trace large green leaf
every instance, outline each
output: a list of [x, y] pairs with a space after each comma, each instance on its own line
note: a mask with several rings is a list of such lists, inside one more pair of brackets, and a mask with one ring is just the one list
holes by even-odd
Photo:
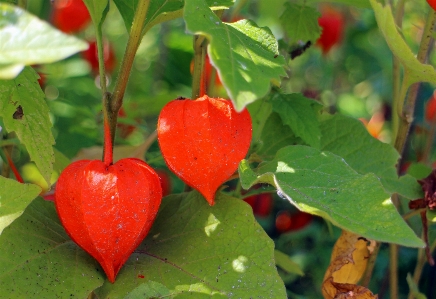
[[307, 146], [295, 145], [297, 146], [289, 146], [279, 150], [274, 160], [261, 164], [257, 170], [253, 171], [245, 159], [240, 163], [239, 170], [242, 185], [245, 190], [258, 183], [268, 183], [276, 187], [279, 195], [287, 199], [298, 208], [303, 211], [318, 215], [330, 220], [333, 224], [367, 238], [379, 241], [395, 243], [406, 246], [417, 247], [422, 247], [423, 243], [406, 224], [396, 210], [376, 176], [372, 174], [361, 175], [356, 172], [340, 157], [328, 152], [322, 152]]
[[285, 76], [284, 66], [285, 60], [278, 52], [278, 43], [268, 28], [261, 28], [251, 21], [243, 20], [233, 23], [224, 23], [211, 11], [204, 0], [186, 0], [184, 14], [187, 30], [192, 33], [205, 35], [209, 41], [208, 52], [211, 62], [217, 70], [222, 81], [236, 109], [240, 111], [248, 104], [266, 95], [270, 88], [271, 81], [276, 83], [280, 82], [280, 76]]
[[21, 8], [0, 2], [0, 70], [0, 79], [12, 79], [27, 65], [50, 63], [63, 59], [75, 53], [86, 49], [89, 46], [84, 42], [73, 36], [67, 35], [57, 30], [47, 23], [37, 18]]
[[20, 298], [87, 298], [88, 294], [103, 283], [104, 275], [98, 264], [85, 252], [76, 245], [67, 235], [58, 220], [53, 203], [38, 198], [29, 205], [22, 216], [5, 229], [0, 237], [0, 297], [9, 299]]
[[391, 145], [383, 143], [370, 135], [361, 122], [353, 118], [338, 114], [331, 116], [326, 116], [320, 123], [322, 135], [321, 140], [321, 148], [322, 150], [331, 152], [341, 157], [356, 171], [361, 174], [373, 173], [379, 178], [385, 189], [389, 193], [398, 193], [410, 199], [413, 199], [422, 197], [422, 192], [420, 186], [415, 179], [408, 175], [404, 176], [399, 179], [397, 173], [395, 166], [399, 158], [399, 154]]
[[197, 191], [164, 198], [157, 218], [148, 236], [121, 270], [114, 285], [108, 282], [95, 292], [101, 298], [124, 298], [125, 294], [144, 283], [158, 282], [161, 291], [170, 290], [170, 294], [179, 298], [229, 298], [245, 298], [247, 294], [261, 298], [286, 298], [285, 289], [275, 267], [274, 258], [274, 244], [255, 220], [249, 206], [240, 200], [223, 195], [218, 195], [214, 206], [210, 207], [205, 200]]
[[309, 99], [298, 93], [289, 94], [275, 93], [271, 99], [273, 110], [280, 115], [283, 123], [284, 124], [289, 126], [297, 137], [301, 138], [305, 143], [313, 147], [318, 148], [320, 147], [320, 139], [321, 135], [318, 118], [318, 112], [322, 107], [322, 105], [314, 100]]
[[[150, 2], [144, 27], [144, 33], [145, 32], [152, 27], [157, 24], [181, 17], [183, 14], [184, 0], [154, 0]], [[135, 11], [138, 4], [138, 0], [114, 0], [114, 1], [122, 16], [127, 29], [130, 30], [131, 24], [132, 26]], [[208, 0], [207, 3], [213, 9], [224, 9], [233, 5], [234, 0]]]
[[304, 5], [300, 5], [293, 3], [287, 2], [285, 4], [285, 8], [280, 18], [282, 25], [285, 30], [286, 34], [291, 42], [303, 41], [305, 42], [310, 41], [315, 42], [319, 37], [321, 33], [321, 29], [318, 23], [318, 19], [321, 15], [315, 8], [308, 6]]
[[54, 153], [52, 145], [55, 143], [51, 130], [52, 125], [49, 116], [49, 109], [44, 99], [44, 95], [37, 81], [38, 76], [32, 68], [26, 67], [14, 80], [0, 80], [0, 115], [3, 119], [3, 123], [7, 131], [15, 131], [22, 144], [26, 146], [31, 159], [35, 162], [38, 168], [46, 181], [50, 186], [50, 178], [52, 173], [54, 160]]
[[11, 179], [5, 178], [0, 175], [0, 188], [1, 192], [0, 197], [0, 234], [2, 233], [3, 229], [9, 225], [17, 218], [22, 214], [24, 210], [33, 199], [37, 197], [41, 190], [39, 186], [32, 184], [23, 184]]
[[398, 31], [391, 9], [389, 5], [384, 6], [375, 0], [369, 0], [374, 10], [378, 26], [384, 37], [391, 51], [401, 63], [410, 77], [408, 82], [409, 84], [417, 82], [425, 82], [436, 83], [436, 72], [433, 66], [424, 64], [418, 61], [418, 60], [402, 37]]
[[120, 271], [114, 285], [107, 281], [99, 288], [105, 278], [101, 269], [95, 261], [68, 238], [59, 222], [52, 202], [44, 201], [40, 198], [32, 202], [21, 217], [4, 230], [0, 238], [0, 294], [6, 298], [84, 298], [94, 289], [99, 298], [154, 298], [158, 296], [168, 296], [204, 298], [225, 298], [229, 297], [242, 298], [247, 294], [255, 295], [264, 298], [285, 298], [285, 286], [278, 275], [274, 260], [274, 244], [254, 219], [251, 209], [244, 201], [218, 194], [215, 206], [211, 208], [199, 193], [192, 192], [164, 198], [157, 218], [148, 236]]
[[83, 1], [87, 7], [91, 17], [94, 24], [98, 26], [101, 25], [104, 20], [109, 9], [109, 0], [83, 0]]

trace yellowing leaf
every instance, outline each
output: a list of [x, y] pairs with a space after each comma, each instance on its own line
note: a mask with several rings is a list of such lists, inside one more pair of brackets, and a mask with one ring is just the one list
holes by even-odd
[[342, 234], [336, 243], [333, 249], [330, 265], [327, 269], [322, 287], [323, 294], [326, 299], [349, 298], [353, 296], [352, 298], [377, 298], [367, 289], [356, 284], [362, 276], [366, 268], [370, 252], [368, 248], [367, 240], [353, 233], [343, 230]]

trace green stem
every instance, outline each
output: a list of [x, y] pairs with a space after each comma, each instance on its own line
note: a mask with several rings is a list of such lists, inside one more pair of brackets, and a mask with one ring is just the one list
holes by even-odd
[[[421, 277], [422, 271], [427, 260], [425, 254], [425, 250], [419, 247], [417, 255], [417, 260], [414, 271], [413, 276], [413, 281], [414, 281], [417, 286]], [[415, 297], [411, 291], [410, 290], [408, 297], [408, 299], [414, 299]], [[422, 237], [423, 238], [424, 238], [423, 234]]]
[[12, 139], [0, 140], [0, 147], [15, 146], [20, 144], [19, 140], [16, 138]]
[[[407, 139], [410, 126], [413, 120], [413, 114], [418, 91], [420, 83], [416, 83], [411, 86], [404, 103], [403, 109], [399, 111], [400, 118], [400, 122], [397, 136], [395, 142], [395, 147], [400, 154], [402, 154], [404, 149], [405, 144]], [[417, 56], [418, 62], [425, 63], [427, 59], [432, 39], [432, 34], [436, 21], [436, 11], [430, 9], [427, 19]], [[407, 71], [405, 71], [402, 89], [406, 89], [406, 92], [401, 92], [400, 95], [401, 96], [407, 92], [407, 87], [403, 85], [408, 83], [408, 76]]]
[[148, 11], [150, 0], [140, 0], [137, 5], [126, 49], [121, 65], [120, 72], [116, 81], [114, 91], [107, 106], [110, 115], [109, 120], [109, 125], [111, 133], [111, 139], [113, 144], [115, 136], [117, 117], [120, 108], [122, 107], [123, 99], [135, 56], [142, 37], [145, 33], [143, 30], [147, 13]]
[[121, 65], [121, 70], [118, 76], [116, 81], [114, 90], [111, 101], [111, 106], [113, 111], [117, 111], [121, 108], [124, 95], [130, 74], [136, 52], [139, 46], [141, 39], [143, 35], [143, 29], [150, 1], [151, 0], [140, 0], [137, 7], [127, 44], [126, 51], [123, 58]]
[[205, 37], [201, 35], [194, 35], [193, 41], [194, 53], [194, 67], [193, 71], [192, 92], [192, 99], [194, 100], [198, 98], [203, 95], [204, 95], [206, 86], [205, 85], [206, 83], [204, 79], [205, 74], [204, 73], [204, 65], [206, 53], [207, 45]]
[[399, 249], [398, 245], [392, 244], [390, 244], [389, 249], [389, 255], [390, 259], [389, 268], [389, 276], [390, 294], [390, 298], [398, 298], [398, 249]]
[[[401, 80], [401, 65], [399, 59], [395, 56], [393, 56], [393, 101], [392, 110], [393, 108], [392, 115], [392, 125], [394, 140], [397, 135], [397, 131], [399, 124], [399, 113], [398, 108], [403, 99], [399, 97], [400, 86]], [[402, 29], [402, 21], [404, 13], [404, 8], [405, 0], [399, 0], [396, 7], [395, 18], [395, 22], [398, 28]]]
[[233, 21], [239, 14], [241, 10], [245, 5], [247, 2], [247, 0], [238, 0], [233, 7], [232, 12], [231, 10], [230, 18], [229, 22], [233, 22]]
[[101, 24], [96, 26], [95, 25], [97, 34], [96, 35], [97, 48], [98, 58], [99, 69], [100, 85], [102, 92], [103, 95], [107, 92], [107, 88], [106, 84], [107, 80], [106, 79], [105, 64], [104, 53], [104, 49]]
[[[399, 101], [396, 103], [400, 120], [398, 129], [394, 145], [397, 151], [403, 156], [405, 146], [413, 119], [414, 110], [419, 87], [420, 83], [410, 84], [409, 71], [405, 69], [399, 96]], [[417, 59], [422, 63], [426, 62], [430, 46], [432, 33], [436, 20], [436, 12], [432, 9], [430, 9], [418, 52]], [[391, 298], [398, 298], [398, 245], [390, 244], [390, 294]], [[398, 208], [399, 204], [398, 197], [395, 195], [396, 201], [393, 200], [394, 205]], [[397, 105], [404, 101], [402, 107]]]
[[[396, 150], [402, 155], [404, 148], [408, 135], [413, 118], [413, 114], [417, 92], [419, 85], [415, 84], [410, 88], [409, 92], [407, 92], [410, 86], [409, 75], [407, 71], [405, 71], [401, 86], [394, 87], [394, 95], [397, 91], [399, 95], [394, 98], [393, 108], [399, 118], [398, 129], [393, 128], [393, 132], [398, 132], [394, 135], [395, 142], [394, 142]], [[431, 9], [429, 13], [417, 57], [419, 61], [423, 63], [426, 59], [430, 45], [432, 32], [436, 21], [436, 12]], [[396, 276], [390, 278], [391, 284], [391, 298], [398, 298], [396, 297], [392, 297], [392, 293], [395, 293], [398, 288], [397, 281], [397, 260], [397, 255], [398, 249], [396, 245], [391, 244], [390, 252], [391, 254], [390, 276]], [[372, 273], [377, 255], [376, 253], [371, 255], [367, 268], [364, 275], [366, 277]], [[395, 193], [392, 198], [394, 204], [398, 209], [398, 201], [397, 196]], [[399, 5], [404, 5], [403, 0], [399, 0]], [[370, 279], [366, 278], [365, 283], [368, 284]], [[397, 73], [398, 78], [394, 78], [394, 80], [399, 80], [399, 73]], [[375, 246], [379, 247], [380, 243]], [[400, 14], [397, 10], [398, 16]]]

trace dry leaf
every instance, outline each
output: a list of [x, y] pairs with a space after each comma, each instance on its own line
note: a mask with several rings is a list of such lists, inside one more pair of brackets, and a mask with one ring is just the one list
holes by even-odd
[[356, 284], [360, 279], [365, 271], [370, 253], [368, 246], [370, 245], [368, 240], [357, 235], [344, 230], [334, 246], [331, 258], [330, 266], [328, 268], [324, 277], [322, 288], [323, 296], [327, 299], [350, 298], [357, 298], [361, 299], [372, 298], [377, 298], [377, 296], [373, 295], [369, 290]]

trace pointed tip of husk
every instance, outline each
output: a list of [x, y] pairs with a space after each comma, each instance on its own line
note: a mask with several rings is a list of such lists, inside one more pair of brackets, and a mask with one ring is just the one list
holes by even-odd
[[201, 193], [205, 199], [206, 199], [210, 206], [213, 206], [215, 203], [215, 192], [217, 191], [212, 191], [214, 192], [207, 192], [209, 193], [203, 192], [201, 192]]

